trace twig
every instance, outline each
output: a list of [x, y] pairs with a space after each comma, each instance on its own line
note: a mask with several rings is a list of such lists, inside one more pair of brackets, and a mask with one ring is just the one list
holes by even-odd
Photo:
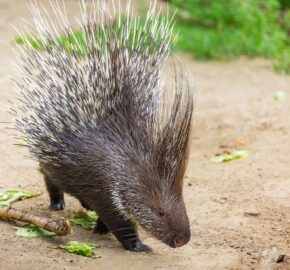
[[55, 233], [56, 235], [60, 236], [64, 236], [70, 233], [71, 231], [71, 225], [69, 221], [65, 219], [61, 219], [55, 220], [43, 217], [37, 216], [33, 214], [22, 211], [14, 208], [8, 207], [0, 206], [0, 219], [2, 218], [11, 219], [23, 222], [27, 222], [35, 225], [39, 227]]

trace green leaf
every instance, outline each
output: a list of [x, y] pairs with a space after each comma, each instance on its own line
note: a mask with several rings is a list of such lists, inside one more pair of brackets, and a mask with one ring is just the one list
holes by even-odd
[[281, 91], [277, 91], [274, 96], [274, 99], [277, 101], [282, 102], [286, 100], [286, 96], [285, 92]]
[[69, 220], [73, 223], [79, 225], [88, 230], [90, 230], [92, 227], [96, 222], [98, 217], [95, 211], [89, 211], [83, 212], [85, 211], [81, 211], [79, 212], [71, 215]]
[[0, 205], [6, 206], [9, 207], [13, 202], [33, 197], [38, 196], [42, 193], [40, 192], [30, 192], [20, 189], [8, 189], [1, 192], [0, 193]]
[[40, 236], [47, 237], [55, 236], [56, 234], [53, 232], [48, 231], [44, 229], [43, 229], [31, 224], [29, 224], [19, 228], [21, 227], [16, 227], [17, 231], [16, 230], [16, 235], [23, 237], [31, 238], [32, 237], [36, 237]]
[[219, 163], [231, 161], [236, 159], [243, 158], [249, 155], [250, 153], [249, 151], [245, 150], [237, 150], [239, 151], [234, 151], [226, 155], [218, 155], [212, 158], [212, 161], [216, 163]]
[[65, 250], [70, 253], [80, 254], [80, 255], [93, 258], [98, 258], [102, 257], [100, 255], [96, 255], [93, 251], [93, 249], [100, 247], [100, 245], [93, 243], [82, 242], [74, 241], [70, 241], [63, 245], [58, 246], [60, 247], [60, 248]]

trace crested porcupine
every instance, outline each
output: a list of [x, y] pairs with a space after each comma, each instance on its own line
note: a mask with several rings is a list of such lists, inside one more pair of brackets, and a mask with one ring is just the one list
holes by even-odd
[[[140, 241], [136, 229], [138, 224], [154, 236], [171, 247], [180, 247], [190, 240], [190, 229], [182, 192], [184, 175], [187, 162], [193, 105], [193, 99], [189, 83], [183, 72], [175, 72], [175, 88], [166, 90], [161, 81], [161, 70], [170, 53], [173, 36], [173, 24], [171, 19], [154, 13], [154, 4], [150, 9], [144, 22], [133, 18], [129, 4], [125, 15], [112, 19], [99, 2], [93, 3], [89, 12], [83, 7], [82, 16], [81, 31], [77, 32], [72, 28], [60, 4], [56, 1], [52, 3], [54, 17], [49, 16], [45, 9], [33, 6], [32, 11], [37, 32], [34, 38], [24, 40], [25, 45], [22, 49], [20, 77], [15, 80], [20, 92], [20, 105], [12, 110], [16, 119], [15, 126], [26, 138], [29, 151], [39, 162], [51, 200], [51, 210], [64, 210], [64, 191], [77, 198], [85, 208], [97, 211], [99, 215], [95, 230], [100, 233], [112, 232], [125, 248], [132, 251], [150, 251], [151, 249]], [[167, 96], [171, 96], [171, 102], [167, 102]]]

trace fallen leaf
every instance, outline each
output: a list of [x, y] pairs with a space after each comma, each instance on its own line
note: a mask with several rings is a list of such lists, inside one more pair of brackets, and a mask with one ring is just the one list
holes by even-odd
[[79, 212], [71, 215], [69, 220], [73, 223], [79, 225], [88, 230], [90, 230], [92, 227], [96, 222], [98, 217], [95, 211], [89, 211], [83, 212], [85, 211], [81, 211]]
[[44, 237], [51, 237], [57, 235], [53, 232], [48, 231], [44, 229], [43, 229], [31, 224], [29, 224], [22, 227], [16, 227], [16, 235], [23, 237], [27, 237], [27, 238], [43, 236]]
[[246, 143], [246, 141], [241, 139], [237, 139], [235, 142], [236, 145], [245, 145]]
[[20, 189], [8, 189], [1, 192], [0, 193], [0, 205], [6, 206], [9, 207], [13, 202], [33, 197], [38, 196], [42, 193], [40, 192], [30, 192]]
[[277, 91], [274, 96], [274, 99], [277, 101], [282, 102], [286, 100], [286, 95], [284, 91]]
[[243, 158], [249, 155], [250, 152], [246, 150], [237, 150], [239, 151], [235, 151], [228, 153], [230, 154], [222, 155], [218, 155], [212, 158], [212, 161], [216, 163], [219, 163], [231, 161], [236, 159]]
[[60, 248], [65, 250], [70, 253], [73, 253], [88, 257], [94, 258], [98, 258], [102, 257], [100, 255], [96, 255], [93, 251], [93, 249], [100, 247], [100, 245], [93, 243], [82, 242], [74, 241], [70, 241], [63, 245], [58, 246], [60, 247]]

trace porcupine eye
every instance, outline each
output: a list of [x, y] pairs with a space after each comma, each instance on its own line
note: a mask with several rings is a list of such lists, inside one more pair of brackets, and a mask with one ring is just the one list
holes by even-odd
[[159, 210], [159, 215], [160, 217], [164, 217], [165, 215], [164, 211], [163, 210]]

